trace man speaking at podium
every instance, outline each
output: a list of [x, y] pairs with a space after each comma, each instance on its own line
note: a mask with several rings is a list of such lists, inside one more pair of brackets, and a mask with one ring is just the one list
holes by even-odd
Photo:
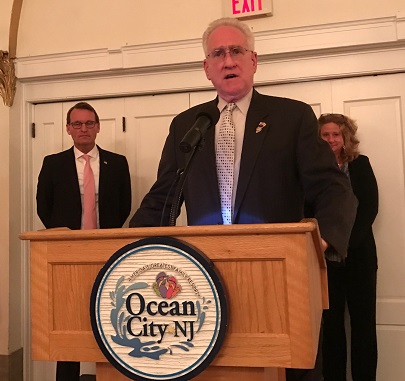
[[[339, 169], [328, 145], [318, 138], [317, 120], [310, 106], [299, 101], [262, 95], [254, 89], [253, 85], [257, 64], [253, 33], [246, 25], [236, 19], [224, 18], [212, 22], [203, 34], [204, 68], [207, 79], [211, 81], [217, 92], [218, 98], [182, 112], [173, 119], [160, 161], [157, 179], [130, 221], [130, 227], [169, 225], [173, 188], [178, 169], [185, 168], [189, 155], [182, 152], [179, 145], [201, 111], [212, 109], [214, 127], [208, 129], [195, 155], [184, 184], [182, 199], [185, 203], [189, 225], [243, 224], [297, 222], [303, 218], [304, 200], [308, 204], [319, 224], [323, 245], [343, 260], [356, 211], [356, 201], [347, 178]], [[309, 379], [309, 372], [295, 377], [292, 371], [287, 379]], [[215, 111], [220, 114], [218, 123]]]

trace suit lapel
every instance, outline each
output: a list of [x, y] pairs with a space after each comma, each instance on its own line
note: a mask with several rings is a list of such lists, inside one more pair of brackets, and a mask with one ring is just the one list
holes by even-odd
[[[203, 153], [204, 159], [203, 160], [204, 166], [208, 166], [210, 168], [210, 172], [216, 174], [216, 168], [215, 145], [215, 130], [216, 126], [215, 125], [209, 128], [204, 136], [203, 140], [201, 144], [201, 148], [197, 148], [197, 150], [201, 150], [201, 152], [196, 151], [196, 155], [201, 156], [201, 153]], [[216, 98], [210, 102], [217, 106], [218, 102], [218, 98]], [[186, 164], [192, 154], [191, 153], [185, 155]], [[216, 177], [215, 179], [209, 179], [211, 180], [216, 181]]]
[[75, 199], [79, 199], [79, 202], [81, 206], [80, 195], [80, 189], [76, 165], [76, 160], [73, 147], [66, 151], [67, 155], [66, 166], [67, 174], [67, 178], [71, 184], [69, 187], [72, 193], [73, 198]]
[[100, 204], [100, 200], [103, 196], [103, 190], [105, 190], [107, 185], [108, 185], [108, 181], [106, 181], [109, 177], [106, 173], [108, 170], [108, 161], [105, 154], [105, 151], [98, 146], [97, 146], [99, 153], [99, 185], [98, 189], [99, 199], [99, 206]]
[[[215, 145], [215, 131], [216, 127], [214, 124], [207, 132], [205, 136], [205, 142], [204, 142], [207, 153], [209, 168], [210, 168], [209, 173], [213, 175], [213, 179], [209, 179], [209, 183], [214, 184], [217, 184], [216, 158]], [[219, 195], [218, 186], [216, 185], [216, 192], [218, 196], [218, 201], [219, 199]], [[218, 101], [216, 98], [213, 102], [217, 105]]]
[[271, 127], [270, 122], [270, 116], [268, 112], [268, 108], [262, 101], [261, 95], [254, 90], [250, 106], [247, 114], [241, 160], [234, 210], [234, 217], [237, 215], [247, 189], [253, 170], [255, 166], [264, 141]]
[[[204, 179], [204, 185], [207, 191], [207, 196], [216, 201], [217, 206], [220, 211], [220, 201], [218, 185], [216, 166], [215, 136], [215, 126], [212, 126], [206, 133], [204, 139], [201, 150], [200, 152], [196, 152], [197, 157], [195, 159], [196, 161], [193, 165], [193, 167], [198, 169], [198, 176]], [[218, 103], [218, 97], [211, 102], [217, 105]], [[203, 177], [200, 176], [204, 173]]]

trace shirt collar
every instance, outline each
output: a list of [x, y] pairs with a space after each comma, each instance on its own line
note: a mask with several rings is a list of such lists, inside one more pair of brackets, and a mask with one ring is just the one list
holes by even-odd
[[[242, 114], [247, 115], [248, 110], [251, 102], [253, 91], [253, 87], [246, 96], [239, 100], [240, 101], [235, 102], [238, 108]], [[218, 109], [219, 109], [221, 113], [228, 103], [225, 100], [218, 96]]]
[[[97, 158], [99, 154], [99, 152], [97, 146], [98, 145], [95, 145], [92, 150], [87, 153], [91, 158]], [[74, 154], [76, 159], [77, 159], [84, 155], [84, 153], [82, 152], [74, 146], [73, 145]]]

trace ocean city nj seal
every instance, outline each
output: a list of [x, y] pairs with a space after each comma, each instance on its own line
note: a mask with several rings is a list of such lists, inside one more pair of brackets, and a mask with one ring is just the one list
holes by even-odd
[[223, 341], [227, 325], [227, 300], [224, 287], [219, 275], [208, 258], [193, 247], [177, 239], [165, 237], [152, 237], [137, 241], [121, 248], [111, 257], [100, 271], [93, 286], [90, 305], [90, 314], [93, 333], [101, 350], [111, 364], [128, 378], [139, 380], [164, 380], [183, 381], [191, 379], [204, 370], [216, 356]]

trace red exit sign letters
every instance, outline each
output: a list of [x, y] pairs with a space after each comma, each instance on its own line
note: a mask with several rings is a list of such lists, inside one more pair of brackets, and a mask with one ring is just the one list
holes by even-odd
[[272, 0], [223, 0], [223, 5], [225, 16], [229, 17], [242, 18], [260, 16], [272, 15]]

